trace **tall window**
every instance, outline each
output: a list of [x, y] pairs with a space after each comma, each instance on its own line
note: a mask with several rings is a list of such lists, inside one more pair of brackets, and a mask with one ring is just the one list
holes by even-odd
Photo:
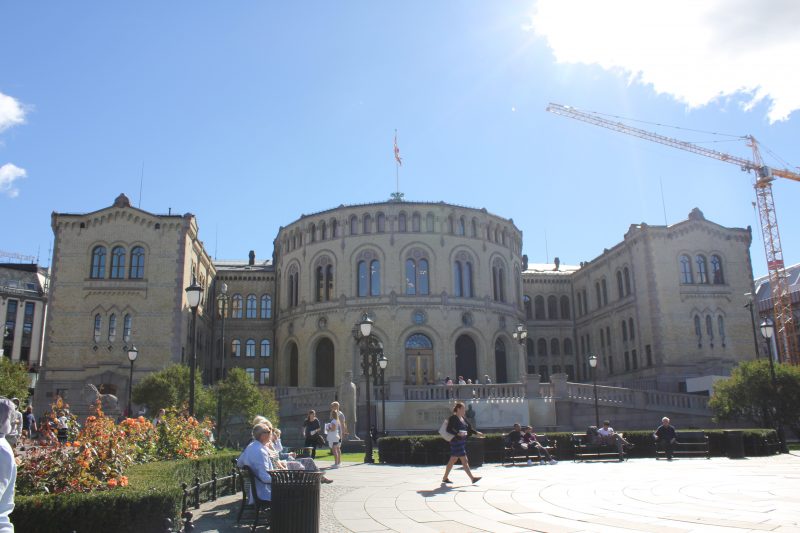
[[123, 322], [123, 339], [126, 343], [130, 341], [131, 337], [132, 327], [132, 318], [130, 314], [125, 314]]
[[551, 320], [558, 320], [558, 301], [556, 296], [552, 295], [549, 296], [547, 301], [548, 319]]
[[711, 259], [712, 280], [714, 284], [724, 284], [724, 279], [722, 267], [722, 261], [719, 255], [713, 255]]
[[111, 314], [109, 318], [108, 334], [108, 338], [109, 342], [114, 342], [116, 336], [116, 332], [117, 322], [115, 314]]
[[407, 230], [407, 217], [405, 213], [400, 213], [398, 217], [398, 232], [406, 232]]
[[698, 342], [698, 347], [700, 346], [702, 335], [701, 321], [699, 315], [695, 315], [694, 319], [694, 323], [695, 335], [697, 336]]
[[126, 250], [121, 246], [117, 246], [112, 249], [111, 256], [111, 265], [110, 278], [115, 279], [124, 279], [125, 275], [125, 268]]
[[434, 216], [431, 212], [426, 215], [426, 230], [429, 234], [430, 233], [434, 232]]
[[617, 271], [616, 274], [617, 285], [618, 291], [618, 299], [622, 299], [624, 296], [624, 289], [622, 271]]
[[93, 249], [92, 256], [92, 264], [90, 277], [94, 279], [101, 279], [105, 277], [106, 261], [106, 248], [102, 246], [98, 246]]
[[628, 267], [624, 267], [623, 271], [625, 288], [625, 294], [630, 296], [631, 292], [631, 283], [630, 272]]
[[697, 255], [696, 260], [698, 279], [698, 283], [703, 284], [707, 284], [709, 280], [708, 281], [707, 266], [707, 262], [705, 256], [701, 255]]
[[457, 220], [456, 225], [456, 234], [462, 236], [466, 234], [466, 222], [464, 217], [462, 216]]
[[132, 279], [140, 279], [144, 278], [144, 265], [145, 253], [144, 248], [140, 246], [136, 246], [131, 251], [130, 272], [129, 277]]
[[358, 233], [358, 219], [356, 215], [352, 215], [350, 218], [350, 234], [353, 235], [357, 235]]
[[255, 357], [255, 347], [256, 345], [255, 340], [251, 339], [246, 340], [246, 345], [245, 356], [248, 357]]
[[269, 383], [269, 368], [261, 368], [260, 371], [260, 379], [259, 383], [263, 385], [268, 385]]
[[635, 334], [634, 323], [633, 318], [629, 318], [629, 333], [630, 339], [632, 342], [635, 338]]
[[377, 233], [384, 233], [385, 231], [385, 215], [382, 213], [378, 213], [376, 219], [376, 224], [377, 228], [376, 229]]
[[357, 264], [358, 280], [358, 297], [375, 296], [380, 295], [380, 262], [376, 259], [370, 260], [360, 260]]
[[240, 357], [241, 355], [241, 341], [238, 339], [233, 339], [231, 343], [231, 355], [234, 357]]
[[462, 265], [461, 261], [455, 261], [453, 267], [454, 296], [459, 297], [463, 296], [463, 274]]
[[706, 318], [706, 332], [709, 337], [709, 339], [713, 340], [713, 323], [711, 315], [707, 315]]
[[725, 334], [724, 319], [722, 315], [718, 316], [718, 331], [723, 347], [725, 346]]
[[623, 342], [627, 342], [628, 340], [628, 332], [627, 323], [624, 319], [621, 323], [622, 337]]
[[246, 299], [246, 319], [255, 319], [257, 316], [257, 300], [255, 294], [249, 294]]
[[603, 304], [605, 307], [608, 303], [607, 283], [605, 278], [604, 277], [601, 281], [602, 294], [603, 300]]
[[429, 278], [428, 261], [424, 258], [415, 259], [411, 258], [406, 260], [406, 295], [413, 295], [417, 294], [424, 295], [429, 294]]
[[261, 296], [261, 302], [260, 319], [270, 319], [272, 316], [272, 300], [270, 295], [265, 294]]
[[539, 338], [537, 342], [537, 355], [540, 357], [546, 357], [548, 353], [548, 349], [547, 340], [543, 338]]
[[288, 307], [291, 308], [298, 306], [299, 296], [299, 272], [296, 265], [292, 265], [288, 271], [288, 282], [287, 293]]
[[557, 338], [553, 338], [552, 340], [551, 338], [551, 355], [556, 356], [560, 355], [560, 343], [558, 339]]
[[328, 237], [327, 232], [327, 225], [325, 221], [322, 221], [320, 224], [321, 240], [323, 241], [327, 240]]
[[693, 276], [692, 272], [691, 261], [688, 255], [681, 255], [680, 260], [681, 279], [681, 283], [686, 284], [693, 284]]
[[313, 243], [314, 242], [316, 241], [316, 225], [312, 222], [309, 227], [309, 242]]
[[260, 356], [263, 357], [270, 357], [271, 355], [271, 347], [270, 340], [267, 339], [263, 339], [260, 344]]
[[241, 319], [243, 311], [243, 299], [240, 294], [236, 294], [232, 297], [231, 304], [231, 317]]
[[567, 338], [566, 337], [563, 341], [563, 347], [564, 355], [573, 355], [572, 343], [571, 339]]
[[[101, 338], [102, 322], [102, 318], [100, 314], [96, 314], [94, 318], [94, 326], [93, 335], [95, 343], [99, 343]], [[10, 304], [15, 301], [8, 301]]]
[[324, 257], [315, 271], [316, 279], [316, 302], [329, 301], [332, 299], [334, 286], [333, 277], [333, 265], [328, 263], [329, 259]]
[[602, 299], [600, 283], [596, 282], [595, 284], [597, 308], [603, 307], [602, 306]]
[[505, 268], [499, 260], [495, 262], [492, 270], [493, 274], [493, 298], [495, 301], [506, 302], [505, 293]]
[[340, 236], [339, 233], [339, 228], [338, 221], [335, 219], [331, 221], [331, 237], [333, 238], [337, 238]]
[[255, 369], [253, 368], [245, 368], [245, 371], [247, 376], [250, 381], [250, 382], [255, 383]]
[[546, 318], [545, 309], [545, 305], [544, 296], [538, 295], [534, 299], [535, 320], [545, 320]]
[[473, 218], [471, 222], [471, 237], [476, 238], [478, 237], [478, 220]]
[[419, 213], [414, 213], [412, 216], [412, 231], [415, 232], [420, 232], [421, 230], [421, 217]]
[[563, 320], [571, 318], [570, 307], [570, 301], [568, 296], [564, 295], [565, 296], [561, 296], [560, 302], [561, 312], [561, 319]]
[[372, 219], [371, 215], [367, 214], [366, 213], [363, 217], [363, 232], [364, 234], [368, 234], [372, 232]]
[[524, 295], [523, 300], [526, 320], [533, 320], [533, 314], [532, 303], [531, 299], [528, 295]]

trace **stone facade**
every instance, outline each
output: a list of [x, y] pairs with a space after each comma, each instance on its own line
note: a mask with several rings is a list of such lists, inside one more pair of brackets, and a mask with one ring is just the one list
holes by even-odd
[[46, 317], [48, 281], [47, 271], [34, 264], [0, 264], [0, 316], [2, 320], [2, 343], [0, 347], [2, 355], [16, 362], [20, 362], [32, 367], [40, 364], [42, 348], [42, 334]]
[[[87, 413], [92, 396], [86, 393], [87, 385], [95, 385], [101, 392], [117, 395], [122, 409], [127, 404], [130, 364], [127, 355], [129, 347], [136, 345], [139, 354], [134, 366], [134, 381], [171, 363], [187, 361], [191, 354], [191, 311], [188, 307], [184, 288], [191, 284], [193, 277], [208, 289], [217, 272], [197, 236], [197, 224], [194, 215], [156, 215], [131, 207], [125, 195], [120, 195], [111, 207], [84, 214], [52, 213], [52, 226], [55, 236], [51, 284], [50, 308], [42, 370], [35, 399], [37, 412], [44, 410], [57, 394], [65, 398], [77, 413]], [[209, 292], [205, 295], [198, 310], [197, 345], [199, 359], [203, 360], [209, 348], [210, 328], [204, 310]]]

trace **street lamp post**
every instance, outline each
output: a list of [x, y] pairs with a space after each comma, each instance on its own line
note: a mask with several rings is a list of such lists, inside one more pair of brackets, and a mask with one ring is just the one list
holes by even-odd
[[370, 390], [373, 385], [370, 379], [370, 369], [374, 378], [377, 374], [378, 358], [382, 353], [383, 346], [375, 336], [371, 335], [373, 326], [373, 322], [365, 312], [360, 321], [355, 326], [353, 330], [353, 336], [358, 342], [362, 357], [362, 367], [363, 373], [366, 378], [367, 436], [364, 463], [372, 464], [374, 461], [372, 454], [373, 450], [372, 441], [372, 434], [371, 399]]
[[767, 318], [760, 325], [761, 334], [765, 338], [767, 345], [767, 353], [769, 361], [769, 365], [774, 399], [774, 414], [773, 416], [779, 441], [781, 453], [789, 453], [787, 448], [781, 415], [780, 405], [781, 399], [778, 389], [778, 385], [774, 367], [774, 363], [771, 346], [771, 339], [774, 334], [774, 324], [771, 319]]
[[597, 364], [598, 360], [596, 355], [590, 353], [589, 358], [589, 364], [592, 370], [593, 382], [594, 408], [595, 409], [596, 427], [598, 428], [600, 427], [599, 418], [598, 399], [597, 392]]
[[192, 311], [192, 323], [191, 327], [192, 347], [190, 366], [189, 401], [189, 415], [194, 417], [195, 407], [195, 379], [196, 373], [197, 351], [196, 328], [197, 311], [200, 301], [203, 289], [194, 279], [191, 285], [185, 289], [188, 304]]
[[29, 396], [32, 398], [35, 392], [35, 389], [38, 381], [39, 375], [37, 365], [33, 364], [28, 371], [27, 375], [28, 379]]
[[745, 293], [744, 295], [749, 298], [748, 303], [743, 306], [749, 308], [751, 319], [752, 331], [755, 349], [756, 359], [760, 359], [760, 352], [756, 332], [755, 311], [754, 313], [755, 300], [755, 296], [751, 293]]
[[[218, 308], [221, 314], [221, 329], [220, 356], [221, 360], [220, 365], [220, 380], [225, 380], [226, 363], [227, 349], [225, 341], [225, 322], [227, 311], [228, 298], [227, 293], [228, 289], [227, 284], [223, 283], [220, 286], [220, 293], [217, 297]], [[222, 396], [221, 390], [218, 385], [217, 406], [217, 441], [222, 445]]]
[[383, 435], [386, 436], [386, 419], [385, 406], [386, 402], [385, 379], [385, 370], [388, 365], [388, 358], [381, 352], [378, 362], [380, 369], [380, 379], [382, 398], [382, 427]]
[[520, 347], [522, 364], [520, 366], [520, 382], [524, 381], [527, 374], [527, 354], [526, 345], [528, 332], [524, 325], [521, 323], [516, 326], [516, 330], [512, 333], [512, 337], [519, 343]]
[[138, 350], [135, 346], [131, 346], [127, 351], [127, 355], [130, 362], [130, 375], [128, 391], [127, 416], [132, 419], [132, 398], [133, 376], [134, 363], [138, 356]]

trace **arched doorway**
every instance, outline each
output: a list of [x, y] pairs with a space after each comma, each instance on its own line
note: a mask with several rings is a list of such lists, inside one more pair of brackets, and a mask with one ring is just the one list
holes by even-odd
[[298, 348], [296, 344], [292, 342], [289, 349], [289, 386], [293, 387], [297, 387], [299, 382], [298, 369]]
[[502, 339], [498, 338], [495, 343], [495, 357], [496, 383], [505, 383], [508, 381], [507, 376], [507, 369], [506, 350], [505, 345]]
[[333, 387], [335, 382], [334, 375], [334, 347], [332, 341], [327, 338], [323, 338], [318, 342], [315, 352], [315, 375], [314, 386], [319, 387]]
[[477, 352], [475, 343], [470, 336], [464, 334], [457, 339], [455, 344], [456, 364], [456, 375], [452, 377], [454, 381], [461, 375], [465, 379], [472, 379], [473, 383], [477, 378]]
[[435, 376], [433, 366], [433, 348], [431, 339], [423, 334], [418, 333], [409, 336], [405, 344], [406, 368], [406, 384], [411, 385], [425, 385], [433, 382]]

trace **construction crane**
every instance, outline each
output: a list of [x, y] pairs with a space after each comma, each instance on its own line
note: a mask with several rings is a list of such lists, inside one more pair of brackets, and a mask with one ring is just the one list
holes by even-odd
[[549, 112], [686, 151], [740, 166], [742, 171], [753, 172], [755, 179], [754, 185], [768, 268], [778, 345], [779, 359], [796, 365], [800, 363], [800, 355], [798, 351], [796, 331], [791, 305], [791, 296], [785, 270], [781, 243], [772, 190], [772, 183], [776, 176], [800, 182], [800, 174], [786, 169], [772, 168], [764, 164], [755, 138], [751, 136], [743, 136], [753, 153], [753, 161], [703, 147], [686, 141], [672, 138], [604, 118], [596, 113], [581, 111], [571, 107], [550, 103], [545, 110]]

